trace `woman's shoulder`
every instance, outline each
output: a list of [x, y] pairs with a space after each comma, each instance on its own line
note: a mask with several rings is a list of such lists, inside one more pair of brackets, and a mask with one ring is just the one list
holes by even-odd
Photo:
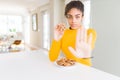
[[92, 28], [88, 28], [87, 31], [88, 32], [92, 33], [90, 32], [95, 33], [96, 33], [96, 30]]
[[94, 36], [95, 35], [97, 34], [97, 33], [95, 29], [91, 28], [87, 29], [88, 36], [91, 32]]

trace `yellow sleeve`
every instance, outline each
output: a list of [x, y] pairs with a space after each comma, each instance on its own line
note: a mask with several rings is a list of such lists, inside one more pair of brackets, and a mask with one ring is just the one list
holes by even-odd
[[49, 51], [49, 58], [51, 62], [52, 60], [52, 62], [56, 60], [58, 57], [60, 53], [61, 45], [61, 40], [58, 41], [54, 40], [53, 39], [50, 50]]
[[88, 37], [91, 33], [92, 35], [92, 43], [91, 46], [93, 50], [94, 48], [97, 36], [97, 34], [95, 30], [93, 29], [88, 29], [87, 33]]

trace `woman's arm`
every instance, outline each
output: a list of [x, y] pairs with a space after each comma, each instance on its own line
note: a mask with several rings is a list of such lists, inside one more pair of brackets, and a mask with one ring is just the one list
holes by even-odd
[[51, 62], [52, 60], [52, 62], [56, 60], [58, 57], [60, 53], [61, 45], [61, 40], [58, 41], [54, 40], [53, 39], [51, 47], [49, 51], [49, 58]]
[[51, 61], [55, 61], [58, 57], [60, 53], [61, 45], [61, 40], [64, 33], [65, 27], [65, 25], [63, 24], [59, 24], [55, 27], [54, 32], [54, 39], [52, 43], [51, 47], [49, 51], [49, 58]]

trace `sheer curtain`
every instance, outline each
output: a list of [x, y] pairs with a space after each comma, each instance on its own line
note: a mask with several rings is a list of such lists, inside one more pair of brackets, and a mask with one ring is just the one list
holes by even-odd
[[49, 12], [48, 11], [44, 11], [42, 16], [43, 18], [43, 41], [42, 39], [43, 43], [43, 48], [49, 50], [50, 46], [50, 25], [49, 16]]
[[9, 32], [22, 32], [22, 16], [10, 15], [0, 15], [0, 33], [5, 34]]

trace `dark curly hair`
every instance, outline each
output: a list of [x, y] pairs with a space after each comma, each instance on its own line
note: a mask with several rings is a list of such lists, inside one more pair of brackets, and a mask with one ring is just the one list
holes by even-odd
[[72, 1], [68, 3], [65, 8], [65, 12], [64, 15], [66, 16], [69, 11], [73, 8], [75, 8], [81, 11], [82, 12], [82, 16], [84, 16], [84, 4], [80, 1]]

